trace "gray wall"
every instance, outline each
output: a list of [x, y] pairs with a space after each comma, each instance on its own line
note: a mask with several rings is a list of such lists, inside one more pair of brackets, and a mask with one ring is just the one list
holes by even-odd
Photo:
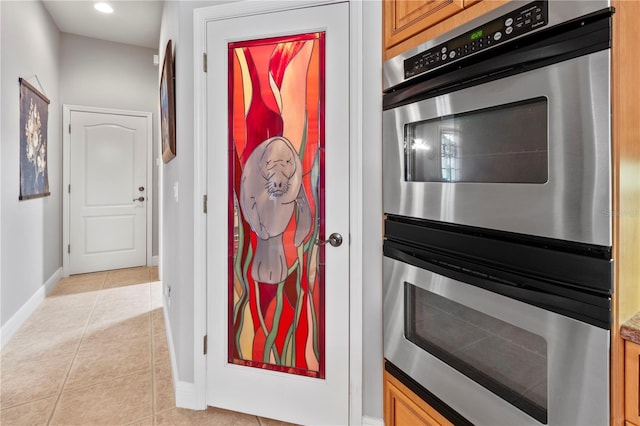
[[[162, 215], [160, 229], [162, 236], [161, 276], [167, 297], [171, 288], [170, 301], [166, 303], [175, 352], [179, 381], [193, 383], [194, 379], [193, 363], [194, 357], [194, 330], [193, 309], [194, 305], [193, 230], [194, 177], [193, 172], [194, 159], [193, 142], [193, 62], [192, 7], [177, 1], [166, 1], [163, 10], [159, 50], [161, 63], [163, 62], [167, 41], [171, 39], [174, 47], [175, 63], [176, 127], [176, 157], [166, 164], [162, 164]], [[174, 189], [177, 184], [178, 200], [174, 196]]]
[[[2, 46], [0, 53], [1, 73], [1, 94], [0, 101], [1, 119], [0, 160], [1, 186], [1, 276], [0, 280], [1, 306], [1, 320], [2, 326], [23, 306], [62, 265], [61, 248], [62, 244], [61, 163], [62, 155], [60, 129], [59, 63], [60, 35], [53, 21], [40, 2], [28, 1], [0, 1], [1, 16], [0, 35]], [[39, 89], [36, 74], [50, 100], [48, 126], [48, 173], [51, 196], [19, 202], [19, 77], [25, 78]]]
[[363, 1], [363, 65], [363, 119], [364, 123], [363, 136], [364, 145], [368, 147], [362, 151], [363, 177], [364, 182], [362, 230], [363, 240], [363, 357], [363, 415], [377, 419], [383, 419], [382, 362], [383, 358], [382, 325], [382, 231], [381, 222], [383, 209], [382, 204], [382, 130], [381, 126], [382, 96], [382, 53], [381, 49], [382, 31], [382, 2]]
[[153, 189], [152, 198], [153, 202], [152, 255], [158, 255], [158, 237], [157, 170], [155, 159], [159, 156], [158, 119], [159, 110], [158, 97], [158, 66], [153, 64], [153, 57], [157, 50], [95, 39], [65, 33], [61, 34], [60, 78], [61, 104], [65, 104], [153, 112]]

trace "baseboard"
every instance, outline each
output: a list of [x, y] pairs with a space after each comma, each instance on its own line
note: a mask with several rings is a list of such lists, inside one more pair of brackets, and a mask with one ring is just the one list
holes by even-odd
[[380, 418], [376, 418], [367, 416], [363, 416], [362, 419], [362, 425], [365, 426], [385, 426], [384, 420]]
[[5, 348], [4, 347], [15, 333], [27, 320], [39, 306], [48, 294], [62, 277], [63, 273], [62, 268], [58, 268], [52, 275], [29, 299], [0, 329], [1, 341], [1, 348]]
[[175, 348], [172, 335], [171, 327], [166, 306], [166, 298], [164, 298], [163, 309], [164, 319], [172, 376], [174, 387], [175, 402], [177, 407], [195, 410], [207, 409], [197, 402], [202, 399], [197, 393], [195, 384], [179, 380], [176, 358], [175, 353]]
[[196, 392], [196, 388], [194, 383], [182, 382], [178, 381], [175, 386], [175, 398], [176, 406], [180, 408], [185, 408], [193, 410], [202, 410], [206, 408], [200, 406], [195, 402], [199, 399]]
[[149, 266], [158, 266], [159, 262], [159, 256], [152, 256], [151, 261], [151, 265]]

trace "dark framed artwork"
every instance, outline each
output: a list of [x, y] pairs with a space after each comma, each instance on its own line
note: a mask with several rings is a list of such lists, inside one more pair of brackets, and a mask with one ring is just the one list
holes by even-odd
[[48, 111], [49, 99], [24, 79], [20, 78], [20, 187], [19, 200], [26, 200], [50, 195], [48, 178], [47, 147], [48, 137], [47, 133], [48, 125]]
[[166, 47], [160, 84], [160, 98], [161, 120], [162, 156], [165, 164], [175, 157], [176, 153], [175, 120], [175, 98], [174, 91], [175, 87], [174, 70], [174, 63], [172, 41], [169, 40]]

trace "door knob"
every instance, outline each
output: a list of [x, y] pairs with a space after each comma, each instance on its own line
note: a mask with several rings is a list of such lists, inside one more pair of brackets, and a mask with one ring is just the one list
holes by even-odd
[[324, 245], [328, 243], [329, 244], [334, 247], [337, 247], [341, 246], [343, 241], [343, 237], [338, 233], [332, 233], [329, 237], [329, 239], [325, 241], [321, 241], [317, 238], [316, 243], [319, 245]]
[[141, 201], [139, 202], [145, 201], [145, 197], [141, 196], [137, 198], [132, 199], [134, 200], [132, 201]]
[[144, 191], [145, 187], [144, 189], [144, 186], [141, 186], [137, 189], [141, 192]]

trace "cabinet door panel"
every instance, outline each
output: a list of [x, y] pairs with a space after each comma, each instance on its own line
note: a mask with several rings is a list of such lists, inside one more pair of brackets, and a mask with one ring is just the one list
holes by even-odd
[[404, 40], [460, 11], [464, 8], [464, 0], [411, 0], [407, 1], [397, 0], [388, 0], [384, 2], [384, 8], [385, 16], [384, 20], [385, 38], [385, 47], [390, 47]]
[[640, 384], [640, 345], [627, 341], [625, 343], [625, 418], [628, 422], [636, 425], [640, 425], [640, 396], [639, 392]]
[[453, 426], [448, 420], [389, 373], [384, 371], [384, 418], [386, 426]]

